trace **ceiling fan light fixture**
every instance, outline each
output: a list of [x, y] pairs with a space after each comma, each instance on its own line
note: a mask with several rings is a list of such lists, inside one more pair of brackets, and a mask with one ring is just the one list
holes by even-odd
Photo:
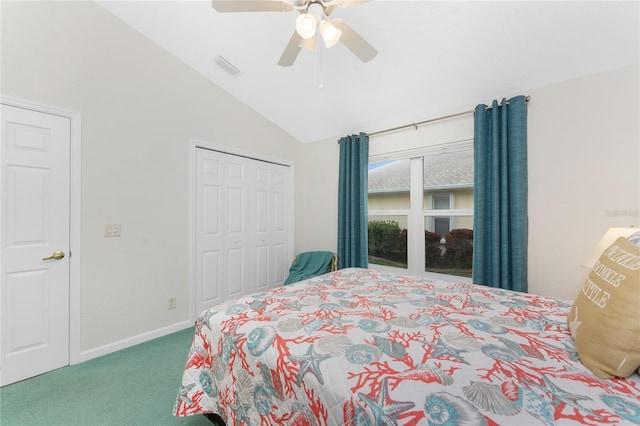
[[316, 15], [309, 13], [305, 13], [299, 15], [296, 20], [296, 30], [299, 35], [304, 39], [308, 39], [314, 36], [316, 32], [316, 28], [318, 21]]
[[277, 64], [284, 67], [292, 66], [302, 49], [313, 51], [317, 48], [318, 35], [322, 37], [327, 48], [330, 48], [339, 41], [363, 62], [367, 62], [373, 59], [377, 54], [377, 50], [352, 28], [344, 22], [338, 19], [328, 19], [337, 7], [350, 7], [372, 0], [211, 0], [213, 8], [219, 12], [239, 12], [296, 11], [298, 15], [296, 20], [295, 29], [288, 42]]
[[315, 36], [308, 39], [302, 39], [298, 45], [300, 48], [304, 48], [308, 51], [313, 52], [315, 51], [316, 43], [316, 38]]
[[342, 31], [338, 29], [338, 28], [329, 21], [325, 19], [320, 22], [319, 27], [319, 32], [324, 40], [326, 48], [330, 48], [334, 45], [339, 41], [342, 34]]

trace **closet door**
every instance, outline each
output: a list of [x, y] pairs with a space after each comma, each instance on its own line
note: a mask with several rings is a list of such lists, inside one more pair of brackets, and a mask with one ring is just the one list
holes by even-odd
[[218, 200], [219, 206], [223, 211], [222, 235], [221, 233], [223, 256], [223, 275], [227, 278], [222, 282], [223, 300], [242, 295], [250, 292], [255, 274], [253, 269], [255, 262], [251, 257], [253, 250], [253, 233], [249, 219], [250, 212], [256, 209], [251, 196], [253, 192], [254, 172], [251, 160], [243, 157], [224, 154], [220, 154], [222, 158], [224, 184], [222, 194], [222, 199]]
[[223, 217], [224, 211], [221, 207], [225, 189], [223, 174], [223, 157], [202, 149], [196, 149], [196, 163], [195, 178], [196, 182], [195, 195], [195, 245], [194, 252], [195, 272], [194, 276], [195, 284], [195, 308], [197, 314], [207, 307], [223, 300], [223, 295], [221, 288], [224, 279], [223, 274], [223, 222], [227, 219]]
[[290, 240], [292, 236], [291, 203], [291, 167], [201, 148], [196, 148], [195, 253], [195, 284], [196, 314], [215, 304], [238, 296], [268, 289], [282, 284], [292, 255]]
[[283, 285], [292, 258], [289, 249], [290, 226], [293, 218], [289, 218], [290, 210], [289, 192], [291, 175], [289, 167], [271, 163], [256, 162], [255, 189], [256, 205], [254, 221], [255, 221], [255, 248], [256, 268], [255, 291], [264, 290], [278, 286]]

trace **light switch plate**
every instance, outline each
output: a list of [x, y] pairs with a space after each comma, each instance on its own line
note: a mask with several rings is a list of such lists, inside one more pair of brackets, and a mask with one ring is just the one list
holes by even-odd
[[121, 225], [116, 223], [117, 224], [105, 224], [104, 227], [104, 237], [120, 237], [121, 235]]

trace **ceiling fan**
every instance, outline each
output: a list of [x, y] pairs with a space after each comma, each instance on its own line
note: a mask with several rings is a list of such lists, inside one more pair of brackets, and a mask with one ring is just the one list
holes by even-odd
[[231, 12], [284, 12], [295, 10], [300, 13], [296, 20], [296, 28], [278, 62], [279, 66], [291, 66], [295, 61], [301, 49], [304, 48], [311, 51], [315, 50], [316, 38], [318, 32], [328, 48], [340, 41], [363, 62], [371, 61], [377, 54], [377, 50], [347, 24], [339, 19], [329, 19], [329, 15], [338, 7], [347, 7], [370, 1], [368, 0], [212, 0], [212, 5], [215, 10], [222, 13]]

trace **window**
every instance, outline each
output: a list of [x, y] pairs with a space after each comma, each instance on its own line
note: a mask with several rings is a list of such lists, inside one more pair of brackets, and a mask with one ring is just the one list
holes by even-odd
[[400, 160], [369, 163], [369, 186], [368, 190], [369, 230], [368, 234], [369, 246], [369, 262], [376, 264], [402, 268], [407, 268], [407, 232], [410, 209], [409, 187], [410, 183], [410, 159], [400, 159]]
[[473, 156], [472, 143], [468, 143], [448, 146], [439, 146], [437, 150], [424, 150], [405, 158], [381, 161], [372, 161], [369, 165], [369, 189], [368, 193], [369, 223], [369, 264], [404, 269], [409, 273], [422, 274], [435, 273], [471, 277], [473, 246]]

